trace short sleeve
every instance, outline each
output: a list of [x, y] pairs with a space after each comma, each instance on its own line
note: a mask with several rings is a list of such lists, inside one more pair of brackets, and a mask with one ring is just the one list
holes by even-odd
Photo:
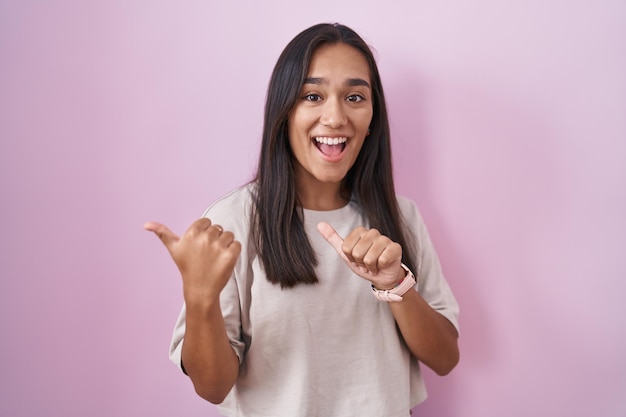
[[[241, 334], [240, 313], [236, 280], [232, 277], [220, 295], [220, 302], [228, 338], [230, 343], [238, 357], [240, 363], [242, 361], [245, 349], [245, 345], [242, 340]], [[182, 365], [182, 348], [184, 341], [186, 326], [186, 307], [184, 303], [176, 323], [173, 333], [170, 345], [169, 356], [170, 360], [180, 368], [184, 372]]]
[[412, 201], [402, 197], [398, 197], [398, 202], [406, 224], [415, 237], [416, 249], [417, 271], [413, 271], [417, 280], [417, 287], [420, 294], [429, 304], [432, 308], [448, 319], [459, 332], [459, 305], [449, 285], [444, 276], [440, 262], [424, 221], [416, 206]]
[[[220, 295], [220, 303], [228, 339], [241, 363], [243, 359], [246, 347], [242, 335], [242, 312], [240, 292], [243, 287], [242, 280], [245, 273], [241, 264], [245, 264], [247, 257], [246, 253], [242, 253], [237, 261], [233, 274]], [[249, 215], [250, 193], [248, 188], [241, 187], [215, 202], [204, 212], [203, 217], [207, 217], [215, 224], [219, 224], [226, 230], [232, 231], [237, 239], [246, 242], [249, 235]], [[174, 329], [170, 345], [169, 358], [182, 369], [181, 359], [186, 327], [186, 306], [183, 305]]]

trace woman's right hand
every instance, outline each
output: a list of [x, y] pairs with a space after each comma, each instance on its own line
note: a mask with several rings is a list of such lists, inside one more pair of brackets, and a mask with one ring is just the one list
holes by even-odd
[[212, 224], [208, 218], [202, 218], [195, 221], [180, 238], [162, 223], [149, 222], [144, 225], [144, 229], [155, 233], [160, 239], [172, 257], [182, 276], [184, 296], [187, 305], [199, 303], [201, 304], [217, 300], [219, 295], [231, 276], [237, 259], [241, 251], [241, 243], [235, 240], [232, 232], [224, 231], [221, 226]]

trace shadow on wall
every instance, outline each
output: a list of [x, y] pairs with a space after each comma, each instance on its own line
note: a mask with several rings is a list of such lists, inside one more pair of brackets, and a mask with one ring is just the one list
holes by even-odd
[[[531, 131], [549, 139], [552, 135], [542, 118], [528, 111], [528, 107], [517, 105], [511, 97], [497, 97], [489, 92], [463, 85], [442, 85], [421, 77], [419, 71], [407, 69], [387, 77], [386, 89], [391, 125], [397, 191], [412, 198], [420, 208], [438, 252], [444, 271], [461, 307], [461, 363], [451, 374], [441, 379], [429, 370], [425, 372], [430, 399], [416, 409], [421, 416], [462, 416], [461, 403], [470, 390], [473, 376], [493, 372], [498, 368], [499, 352], [495, 338], [499, 324], [489, 313], [489, 303], [493, 302], [486, 289], [491, 280], [500, 280], [506, 291], [513, 277], [504, 273], [498, 276], [486, 276], [485, 271], [496, 271], [514, 267], [523, 270], [519, 255], [524, 248], [516, 238], [528, 231], [516, 214], [517, 207], [528, 207], [528, 201], [533, 201], [533, 194], [553, 185], [554, 180], [528, 170], [529, 160], [550, 166], [550, 150], [544, 148], [542, 156], [523, 139], [524, 132]], [[484, 264], [495, 252], [501, 259], [495, 261], [492, 269]]]
[[525, 330], [534, 333], [547, 327], [536, 313], [526, 311], [518, 300], [522, 297], [543, 311], [551, 309], [541, 294], [533, 293], [531, 280], [546, 281], [551, 277], [540, 277], [527, 262], [551, 230], [566, 225], [561, 208], [571, 186], [566, 172], [558, 169], [560, 159], [565, 158], [558, 128], [548, 108], [538, 101], [505, 90], [495, 91], [484, 85], [436, 81], [420, 75], [420, 71], [400, 66], [401, 70], [386, 76], [385, 88], [390, 118], [397, 191], [413, 199], [420, 208], [438, 252], [444, 271], [461, 307], [461, 363], [449, 376], [442, 378], [426, 371], [429, 400], [415, 410], [422, 416], [463, 416], [462, 405], [471, 392], [481, 391], [476, 385], [479, 380], [501, 378], [513, 359], [517, 368], [530, 360], [511, 339], [511, 329]]
[[[385, 90], [391, 128], [396, 186], [397, 192], [414, 200], [417, 204], [425, 220], [443, 263], [444, 257], [447, 261], [444, 266], [447, 278], [461, 304], [464, 314], [466, 308], [459, 294], [459, 286], [455, 283], [467, 276], [462, 270], [459, 254], [452, 245], [452, 240], [449, 234], [445, 233], [441, 217], [437, 214], [436, 203], [433, 198], [432, 187], [438, 187], [432, 177], [430, 153], [432, 142], [436, 137], [431, 130], [429, 114], [429, 95], [427, 86], [420, 83], [419, 75], [411, 71], [398, 73], [386, 78]], [[458, 371], [458, 367], [451, 375], [441, 378], [423, 366], [429, 398], [414, 410], [416, 415], [445, 417], [456, 415], [455, 406], [457, 393], [461, 388], [454, 377]], [[462, 360], [467, 360], [464, 356], [462, 351]]]

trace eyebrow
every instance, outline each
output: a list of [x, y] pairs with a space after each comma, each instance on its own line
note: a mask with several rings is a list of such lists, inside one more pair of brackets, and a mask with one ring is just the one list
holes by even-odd
[[[364, 86], [371, 89], [370, 84], [366, 80], [359, 78], [349, 78], [343, 84], [349, 87], [360, 86]], [[310, 84], [321, 85], [326, 84], [326, 80], [323, 78], [313, 77], [311, 78], [307, 78], [304, 80], [304, 84]]]

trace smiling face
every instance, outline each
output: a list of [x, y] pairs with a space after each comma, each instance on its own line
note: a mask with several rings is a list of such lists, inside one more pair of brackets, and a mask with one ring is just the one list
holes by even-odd
[[373, 108], [369, 66], [364, 56], [357, 49], [342, 43], [319, 46], [312, 56], [307, 77], [302, 87], [296, 103], [289, 116], [289, 143], [295, 157], [294, 170], [298, 192], [301, 199], [307, 195], [327, 196], [332, 194], [338, 199], [342, 181], [356, 160], [368, 133], [368, 129], [373, 115]]

